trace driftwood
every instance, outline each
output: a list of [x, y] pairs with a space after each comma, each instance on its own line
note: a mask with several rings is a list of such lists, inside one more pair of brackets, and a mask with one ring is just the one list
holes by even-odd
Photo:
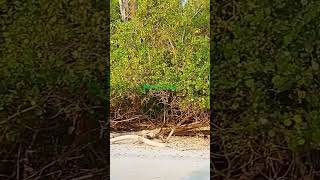
[[[197, 123], [191, 123], [193, 124], [183, 125], [176, 127], [173, 133], [173, 135], [178, 136], [193, 136], [201, 134], [202, 135], [210, 135], [210, 127], [209, 125], [205, 126], [201, 124]], [[160, 133], [167, 134], [171, 133], [172, 129], [173, 128], [163, 128]]]
[[[166, 144], [153, 141], [151, 140], [154, 139], [160, 139], [164, 142], [168, 142], [169, 138], [173, 135], [178, 136], [192, 136], [201, 134], [204, 135], [210, 135], [210, 128], [208, 125], [204, 125], [199, 123], [192, 123], [192, 124], [176, 126], [175, 128], [159, 128], [152, 130], [145, 130], [137, 132], [128, 133], [124, 133], [121, 135], [117, 137], [113, 137], [110, 139], [110, 143], [113, 143], [118, 141], [127, 140], [133, 140], [142, 142], [148, 145], [154, 146], [157, 147], [166, 147]], [[162, 139], [164, 135], [168, 135], [166, 140]]]
[[137, 141], [142, 142], [148, 145], [158, 147], [166, 147], [166, 144], [165, 143], [161, 143], [153, 141], [150, 140], [141, 136], [137, 135], [124, 135], [122, 136], [115, 137], [111, 139], [110, 138], [110, 143], [112, 143], [123, 140], [132, 140], [130, 139]]

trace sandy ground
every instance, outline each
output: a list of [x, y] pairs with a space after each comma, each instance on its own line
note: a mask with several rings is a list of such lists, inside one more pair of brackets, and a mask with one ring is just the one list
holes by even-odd
[[140, 144], [130, 140], [123, 141], [110, 145], [110, 151], [111, 163], [110, 170], [111, 180], [136, 180], [134, 179], [144, 180], [209, 180], [210, 170], [210, 161], [209, 138], [197, 137], [171, 137], [169, 144], [168, 142], [169, 147], [162, 148], [149, 146], [144, 144]]

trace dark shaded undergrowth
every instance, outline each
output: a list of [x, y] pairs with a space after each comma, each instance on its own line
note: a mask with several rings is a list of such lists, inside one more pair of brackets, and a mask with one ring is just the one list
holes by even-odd
[[101, 134], [101, 130], [106, 128], [106, 115], [105, 111], [108, 92], [105, 87], [106, 81], [107, 45], [107, 2], [101, 1], [17, 1], [5, 1], [0, 2], [0, 121], [0, 179], [70, 179], [74, 178], [99, 179], [107, 179], [109, 162], [107, 134]]
[[258, 179], [255, 175], [260, 175], [262, 179], [318, 179], [319, 143], [320, 138], [319, 123], [320, 112], [319, 79], [320, 48], [319, 39], [319, 1], [262, 0], [258, 1], [216, 0], [211, 2], [212, 8], [211, 35], [213, 58], [211, 63], [213, 76], [211, 84], [212, 106], [214, 110], [213, 118], [215, 122], [216, 129], [211, 129], [216, 140], [212, 141], [213, 145], [220, 148], [213, 157], [222, 156], [222, 164], [226, 165], [215, 172], [222, 179]]
[[319, 159], [320, 151], [318, 150], [303, 149], [298, 151], [291, 151], [286, 143], [284, 137], [278, 136], [278, 139], [272, 139], [266, 135], [261, 135], [247, 134], [233, 128], [224, 128], [214, 125], [211, 128], [212, 135], [211, 144], [212, 151], [211, 152], [211, 156], [213, 172], [213, 178], [219, 180], [266, 180], [270, 179], [297, 180], [303, 180], [320, 179], [320, 164]]
[[65, 94], [58, 94], [49, 94], [41, 107], [35, 105], [25, 109], [22, 106], [20, 111], [10, 116], [6, 121], [2, 121], [2, 125], [0, 129], [1, 148], [0, 153], [1, 160], [0, 167], [0, 173], [1, 179], [69, 179], [81, 177], [87, 177], [90, 179], [102, 179], [107, 177], [109, 162], [108, 146], [106, 140], [107, 134], [101, 134], [103, 129], [101, 125], [105, 125], [105, 112], [101, 102], [94, 106], [90, 104], [84, 99], [69, 97]]

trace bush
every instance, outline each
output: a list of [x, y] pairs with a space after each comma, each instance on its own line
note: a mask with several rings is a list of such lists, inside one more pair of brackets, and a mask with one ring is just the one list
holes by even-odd
[[213, 85], [214, 107], [216, 115], [219, 121], [223, 121], [224, 126], [239, 129], [242, 135], [261, 136], [275, 140], [284, 136], [291, 150], [296, 150], [300, 147], [316, 147], [320, 144], [319, 133], [319, 119], [320, 115], [319, 106], [320, 98], [319, 94], [320, 32], [320, 3], [316, 1], [295, 1], [285, 0], [271, 1], [243, 1], [239, 2], [229, 1], [215, 1], [213, 5], [216, 11], [214, 17], [215, 25], [212, 29], [215, 42], [218, 48], [214, 53], [218, 59], [213, 64]]
[[[42, 1], [36, 2], [4, 1], [1, 6], [1, 10], [4, 14], [1, 19], [2, 28], [1, 59], [1, 68], [0, 66], [1, 82], [0, 107], [6, 110], [10, 114], [16, 111], [16, 107], [25, 103], [40, 106], [46, 96], [42, 93], [46, 93], [65, 90], [75, 93], [72, 95], [90, 96], [101, 100], [107, 98], [101, 83], [105, 77], [106, 53], [106, 13], [103, 6], [107, 6], [103, 3], [98, 3], [71, 1]], [[83, 87], [82, 94], [76, 94], [82, 90], [78, 87]]]
[[[107, 171], [100, 171], [106, 167], [106, 161], [101, 161], [103, 156], [98, 157], [99, 161], [96, 161], [90, 149], [95, 149], [95, 155], [101, 150], [106, 152], [106, 147], [99, 148], [99, 120], [105, 120], [105, 115], [102, 107], [107, 99], [107, 93], [105, 88], [105, 69], [107, 58], [107, 28], [106, 20], [108, 12], [106, 11], [108, 4], [103, 1], [49, 0], [34, 1], [2, 0], [0, 4], [0, 122], [0, 136], [1, 148], [0, 155], [3, 162], [0, 166], [0, 174], [19, 177], [18, 172], [25, 175], [28, 170], [20, 166], [16, 167], [17, 158], [18, 150], [21, 154], [21, 159], [27, 159], [30, 168], [37, 172], [45, 165], [59, 159], [58, 163], [50, 165], [50, 171], [64, 169], [59, 178], [55, 173], [45, 179], [61, 179], [64, 175], [69, 177], [75, 173], [79, 176], [82, 167], [88, 169], [93, 167], [96, 171], [98, 166], [100, 176]], [[84, 158], [70, 161], [64, 158], [66, 151], [70, 157], [82, 154]], [[35, 175], [39, 177], [45, 174], [48, 169], [44, 171], [28, 176], [33, 179]], [[30, 154], [30, 149], [37, 153]], [[93, 171], [89, 173], [98, 174]], [[70, 131], [73, 126], [74, 130]], [[100, 154], [108, 154], [104, 152]]]
[[197, 1], [189, 1], [185, 8], [182, 8], [178, 1], [163, 1], [156, 3], [150, 0], [146, 1], [139, 1], [137, 11], [134, 16], [130, 21], [122, 22], [120, 19], [120, 13], [117, 0], [111, 1], [111, 72], [111, 93], [113, 97], [134, 91], [139, 93], [142, 85], [146, 84], [159, 85], [169, 85], [176, 84], [178, 96], [185, 96], [184, 100], [180, 105], [189, 104], [199, 106], [205, 109], [209, 109], [209, 1], [205, 0]]

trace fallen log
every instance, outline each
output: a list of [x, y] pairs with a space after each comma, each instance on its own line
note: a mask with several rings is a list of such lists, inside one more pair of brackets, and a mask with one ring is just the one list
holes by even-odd
[[[210, 135], [210, 127], [209, 125], [205, 125], [198, 123], [192, 123], [194, 124], [183, 125], [176, 127], [175, 128], [173, 134], [173, 135], [178, 136], [193, 136], [201, 134], [202, 135]], [[169, 135], [173, 129], [174, 128], [163, 128], [161, 131], [162, 135], [163, 134]]]

